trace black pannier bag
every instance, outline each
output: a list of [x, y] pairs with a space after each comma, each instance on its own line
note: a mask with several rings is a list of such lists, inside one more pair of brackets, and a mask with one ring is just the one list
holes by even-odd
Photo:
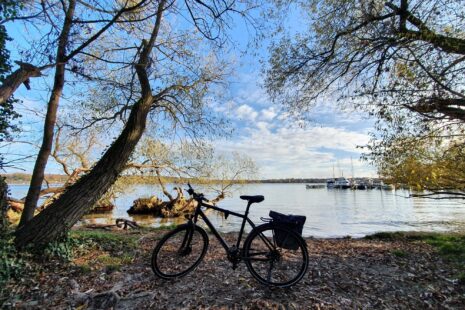
[[[302, 236], [303, 227], [306, 220], [306, 216], [294, 215], [287, 215], [274, 211], [270, 211], [269, 215], [272, 220], [272, 222], [290, 229], [296, 233], [300, 236]], [[275, 236], [276, 242], [278, 246], [286, 249], [295, 250], [299, 248], [298, 240], [291, 235], [289, 235], [282, 231], [277, 230]]]

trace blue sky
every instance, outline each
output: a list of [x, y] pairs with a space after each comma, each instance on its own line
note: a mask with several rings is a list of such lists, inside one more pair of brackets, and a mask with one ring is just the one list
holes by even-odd
[[231, 138], [213, 141], [217, 151], [226, 153], [236, 151], [242, 152], [253, 158], [259, 164], [262, 178], [285, 178], [328, 177], [332, 176], [334, 166], [336, 175], [352, 176], [352, 167], [356, 176], [376, 176], [374, 168], [359, 160], [361, 151], [357, 146], [365, 145], [369, 139], [368, 132], [372, 127], [373, 121], [366, 119], [358, 113], [343, 112], [330, 104], [322, 104], [314, 109], [311, 114], [311, 122], [299, 124], [294, 122], [279, 106], [273, 105], [263, 88], [260, 75], [243, 69], [233, 92], [232, 99], [225, 104], [214, 105], [213, 109], [225, 114], [231, 119], [235, 131]]
[[[295, 178], [330, 177], [335, 166], [336, 175], [351, 176], [352, 166], [356, 176], [376, 176], [376, 170], [359, 160], [361, 150], [356, 147], [366, 144], [369, 138], [368, 133], [372, 128], [373, 121], [365, 119], [360, 113], [339, 111], [331, 99], [314, 108], [310, 116], [312, 121], [306, 124], [294, 122], [280, 106], [273, 105], [262, 86], [262, 66], [258, 60], [267, 60], [269, 42], [264, 41], [258, 49], [245, 54], [239, 51], [246, 46], [247, 38], [244, 26], [239, 23], [230, 35], [238, 44], [240, 50], [230, 51], [235, 60], [236, 73], [229, 78], [230, 86], [227, 98], [221, 102], [213, 102], [211, 108], [215, 111], [230, 119], [234, 131], [232, 136], [212, 141], [217, 153], [224, 154], [235, 152], [246, 154], [256, 161], [260, 169], [260, 178]], [[45, 111], [44, 100], [47, 96], [46, 92], [26, 91], [22, 85], [15, 96], [23, 100], [23, 105], [18, 108], [24, 116], [22, 120], [23, 132], [21, 139], [31, 141], [38, 144], [41, 138], [39, 134], [43, 119], [41, 115], [34, 115], [29, 112], [30, 108]], [[25, 154], [34, 153], [34, 148], [26, 144], [15, 144], [3, 149], [3, 153]], [[37, 90], [50, 83], [50, 76], [32, 80], [32, 87]], [[306, 26], [299, 24], [298, 14], [288, 16], [288, 28], [300, 28]], [[17, 163], [17, 167], [27, 172], [32, 172], [33, 158]], [[14, 39], [24, 37], [24, 30], [10, 25], [8, 31]], [[47, 169], [47, 173], [60, 173], [59, 166], [50, 159]], [[12, 61], [20, 58], [12, 51]], [[7, 172], [17, 172], [17, 170], [8, 168]], [[52, 70], [46, 73], [52, 76]], [[14, 46], [16, 42], [12, 42], [10, 46]]]

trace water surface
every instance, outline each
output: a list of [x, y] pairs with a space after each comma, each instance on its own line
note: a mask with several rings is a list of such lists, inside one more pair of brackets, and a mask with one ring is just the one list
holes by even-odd
[[[401, 190], [393, 191], [375, 190], [350, 190], [306, 189], [304, 184], [250, 184], [238, 188], [228, 197], [219, 203], [220, 207], [241, 213], [245, 210], [246, 202], [238, 198], [242, 195], [264, 195], [265, 199], [262, 203], [252, 205], [249, 217], [256, 223], [261, 223], [260, 217], [267, 217], [269, 210], [290, 214], [306, 215], [307, 219], [303, 232], [304, 236], [327, 237], [337, 237], [348, 236], [359, 237], [381, 231], [440, 231], [465, 230], [465, 204], [450, 200], [435, 200], [416, 198], [406, 198], [409, 191]], [[116, 208], [112, 213], [87, 215], [83, 221], [87, 223], [103, 223], [114, 224], [114, 218], [127, 218], [146, 225], [157, 226], [184, 222], [184, 219], [163, 219], [150, 216], [131, 216], [126, 213], [134, 200], [140, 197], [147, 197], [154, 194], [162, 196], [159, 188], [154, 185], [136, 185], [128, 188], [127, 192], [116, 199]], [[241, 219], [230, 216], [226, 220], [216, 213], [210, 213], [209, 217], [219, 230], [224, 232], [240, 230]], [[28, 187], [24, 185], [12, 185], [10, 188], [12, 196], [18, 198], [24, 196]], [[209, 197], [215, 197], [208, 189], [197, 188], [205, 193]]]

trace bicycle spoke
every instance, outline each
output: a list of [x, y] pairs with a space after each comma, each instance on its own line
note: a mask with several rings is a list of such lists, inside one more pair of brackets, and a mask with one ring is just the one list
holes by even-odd
[[208, 237], [199, 227], [189, 227], [185, 226], [174, 230], [167, 235], [162, 239], [154, 250], [152, 258], [152, 268], [157, 275], [163, 278], [170, 278], [184, 275], [196, 267], [205, 254], [208, 244]]
[[292, 285], [299, 281], [305, 273], [308, 266], [308, 256], [305, 243], [298, 235], [286, 228], [277, 226], [270, 224], [265, 224], [254, 234], [252, 233], [245, 246], [245, 262], [249, 270], [255, 278], [264, 284], [285, 287]]

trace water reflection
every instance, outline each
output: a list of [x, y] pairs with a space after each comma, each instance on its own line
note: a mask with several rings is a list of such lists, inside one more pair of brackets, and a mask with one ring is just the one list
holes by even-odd
[[[337, 237], [349, 235], [358, 237], [380, 231], [414, 230], [419, 231], [441, 231], [465, 229], [465, 205], [449, 200], [431, 200], [416, 198], [406, 198], [409, 192], [403, 191], [361, 190], [357, 191], [347, 190], [306, 189], [304, 184], [251, 184], [240, 188], [229, 197], [220, 202], [221, 207], [241, 213], [245, 210], [246, 202], [239, 199], [239, 195], [253, 195], [260, 194], [265, 196], [265, 201], [259, 204], [252, 205], [250, 212], [251, 219], [256, 223], [260, 223], [260, 217], [267, 217], [270, 209], [283, 213], [306, 215], [307, 219], [304, 229], [304, 235], [319, 237]], [[155, 194], [162, 198], [161, 190], [152, 185], [137, 185], [129, 188], [126, 194], [116, 199], [116, 209], [109, 213], [86, 215], [82, 222], [96, 224], [114, 224], [116, 218], [126, 218], [143, 225], [158, 226], [184, 223], [184, 218], [169, 219], [157, 218], [146, 215], [128, 215], [127, 211], [135, 199]], [[230, 216], [226, 221], [221, 215], [211, 212], [208, 216], [220, 231], [239, 231], [241, 219]], [[13, 197], [23, 197], [27, 190], [27, 186], [10, 186]], [[210, 198], [216, 195], [205, 189], [198, 188]]]

